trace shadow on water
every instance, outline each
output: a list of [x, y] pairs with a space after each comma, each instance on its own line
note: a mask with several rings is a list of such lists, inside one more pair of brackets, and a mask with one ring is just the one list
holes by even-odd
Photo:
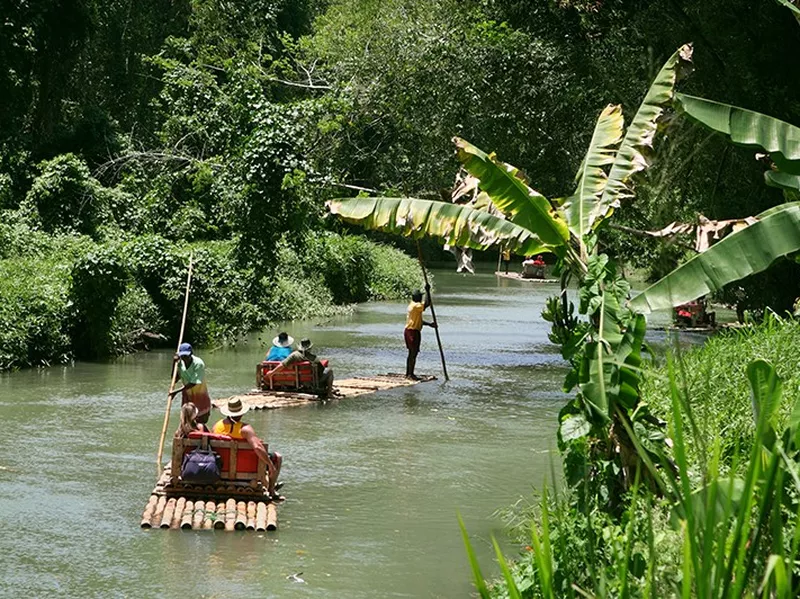
[[[0, 456], [0, 510], [4, 531], [0, 543], [3, 560], [0, 596], [269, 597], [300, 596], [335, 597], [463, 597], [471, 592], [470, 577], [455, 515], [461, 511], [485, 564], [490, 562], [489, 536], [503, 533], [492, 512], [508, 506], [548, 478], [555, 444], [556, 414], [566, 398], [560, 391], [565, 367], [547, 337], [548, 325], [538, 316], [553, 286], [498, 279], [489, 273], [469, 277], [438, 270], [436, 306], [452, 382], [439, 381], [323, 405], [249, 414], [247, 419], [285, 456], [286, 503], [279, 508], [280, 530], [271, 534], [147, 531], [138, 529], [140, 515], [155, 478], [155, 457], [171, 363], [170, 351], [127, 356], [107, 364], [86, 364], [0, 375], [0, 415], [7, 433]], [[285, 325], [296, 339], [310, 335], [322, 354], [331, 359], [338, 376], [403, 371], [405, 354], [402, 338], [406, 302], [384, 302], [359, 306], [351, 316]], [[210, 392], [218, 398], [251, 388], [255, 365], [274, 332], [268, 331], [232, 348], [199, 354], [207, 361]], [[432, 330], [425, 328], [418, 371], [440, 374], [439, 358]], [[301, 571], [305, 583], [291, 582], [286, 576]]]

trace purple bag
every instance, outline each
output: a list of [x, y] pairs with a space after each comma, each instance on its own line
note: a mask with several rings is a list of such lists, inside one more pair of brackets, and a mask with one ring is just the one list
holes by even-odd
[[185, 482], [204, 483], [213, 483], [218, 481], [221, 475], [222, 459], [220, 455], [215, 452], [210, 448], [207, 449], [199, 448], [184, 455], [181, 468], [181, 477]]

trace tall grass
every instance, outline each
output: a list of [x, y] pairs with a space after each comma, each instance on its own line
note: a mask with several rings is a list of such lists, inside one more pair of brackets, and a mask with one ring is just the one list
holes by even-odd
[[[670, 462], [664, 455], [660, 465], [644, 460], [659, 488], [652, 489], [640, 484], [638, 472], [623, 518], [615, 523], [600, 512], [578, 512], [568, 497], [551, 502], [546, 491], [542, 494], [538, 517], [531, 520], [529, 552], [510, 569], [498, 551], [503, 580], [490, 588], [477, 566], [466, 530], [463, 535], [479, 592], [486, 597], [671, 597], [711, 599], [730, 599], [742, 597], [794, 598], [800, 590], [800, 576], [795, 572], [800, 544], [800, 519], [798, 515], [800, 484], [796, 459], [800, 448], [800, 402], [793, 401], [785, 429], [781, 423], [783, 383], [772, 363], [755, 359], [746, 369], [754, 429], [747, 453], [734, 452], [731, 470], [722, 466], [723, 437], [719, 431], [701, 441], [697, 436], [705, 434], [695, 423], [694, 407], [679, 382], [679, 369], [671, 360], [667, 366], [670, 409], [669, 432], [674, 445]], [[709, 451], [700, 468], [689, 460], [689, 438]], [[569, 543], [586, 524], [586, 542], [577, 553]], [[603, 520], [599, 530], [592, 518]]]

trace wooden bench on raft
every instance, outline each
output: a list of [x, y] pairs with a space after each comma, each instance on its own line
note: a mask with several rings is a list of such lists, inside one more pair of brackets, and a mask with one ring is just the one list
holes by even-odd
[[171, 491], [190, 492], [194, 490], [206, 494], [210, 491], [208, 483], [192, 483], [179, 478], [184, 455], [198, 448], [206, 448], [210, 446], [222, 458], [221, 479], [212, 486], [227, 494], [236, 493], [248, 495], [265, 493], [268, 485], [266, 465], [259, 459], [255, 452], [245, 440], [236, 440], [227, 435], [197, 432], [193, 432], [186, 438], [174, 438], [173, 444], [170, 480]]
[[[293, 364], [279, 371], [271, 377], [267, 374], [281, 365], [281, 361], [263, 361], [256, 366], [256, 385], [258, 389], [265, 391], [303, 391], [316, 393], [320, 390], [317, 369], [312, 363], [306, 361]], [[328, 367], [328, 360], [319, 360], [324, 367]]]

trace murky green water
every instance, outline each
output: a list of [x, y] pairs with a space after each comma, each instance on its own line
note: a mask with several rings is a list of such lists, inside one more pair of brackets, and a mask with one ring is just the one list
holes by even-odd
[[[559, 391], [564, 370], [539, 313], [553, 286], [512, 281], [484, 274], [469, 277], [438, 271], [436, 305], [452, 382], [434, 382], [319, 406], [249, 413], [247, 419], [283, 456], [286, 501], [280, 508], [278, 533], [139, 530], [140, 516], [155, 480], [155, 458], [171, 364], [171, 352], [156, 352], [126, 357], [109, 364], [87, 364], [0, 375], [0, 415], [6, 435], [0, 445], [0, 595], [12, 597], [463, 597], [471, 593], [470, 577], [455, 513], [462, 513], [484, 564], [490, 564], [489, 536], [502, 534], [502, 525], [492, 514], [516, 501], [545, 479], [558, 456], [554, 452], [556, 415], [565, 398]], [[404, 370], [403, 333], [405, 302], [362, 305], [352, 317], [286, 325], [295, 338], [311, 335], [321, 354], [330, 358], [339, 377]], [[236, 349], [200, 352], [208, 366], [209, 388], [216, 398], [251, 388], [255, 365], [264, 352], [256, 337]], [[425, 328], [417, 372], [441, 373], [433, 330]], [[288, 581], [287, 575], [300, 572], [305, 584]]]

